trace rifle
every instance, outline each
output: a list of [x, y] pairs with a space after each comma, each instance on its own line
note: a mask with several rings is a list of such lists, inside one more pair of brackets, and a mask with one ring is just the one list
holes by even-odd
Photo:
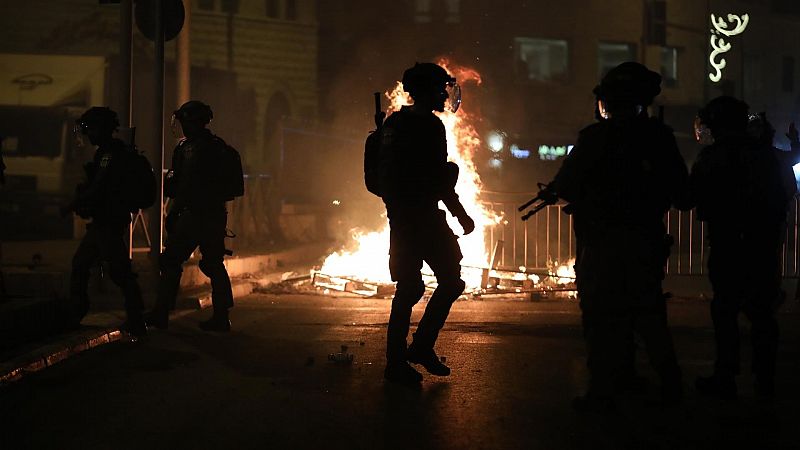
[[383, 122], [386, 116], [386, 113], [382, 111], [381, 102], [381, 94], [378, 92], [374, 92], [374, 97], [375, 113], [374, 118], [376, 126], [376, 131], [381, 129], [383, 125]]
[[554, 204], [558, 201], [558, 197], [552, 184], [537, 183], [539, 190], [538, 194], [530, 200], [518, 207], [518, 211], [520, 212], [533, 205], [533, 208], [521, 217], [521, 220], [525, 221], [546, 207]]

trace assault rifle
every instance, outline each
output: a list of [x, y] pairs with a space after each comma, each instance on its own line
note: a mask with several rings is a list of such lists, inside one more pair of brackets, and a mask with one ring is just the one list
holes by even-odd
[[518, 207], [518, 211], [521, 212], [527, 208], [533, 206], [533, 208], [521, 217], [521, 220], [525, 221], [546, 207], [554, 204], [558, 201], [558, 197], [552, 184], [537, 183], [539, 190], [538, 194], [530, 200]]

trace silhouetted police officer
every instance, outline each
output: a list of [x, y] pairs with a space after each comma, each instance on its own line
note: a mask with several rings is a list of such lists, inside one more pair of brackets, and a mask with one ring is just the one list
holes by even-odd
[[200, 323], [200, 328], [207, 331], [230, 331], [229, 310], [234, 305], [230, 280], [224, 264], [227, 213], [225, 205], [226, 197], [221, 173], [226, 143], [212, 133], [207, 127], [213, 117], [211, 107], [201, 102], [193, 100], [186, 103], [174, 112], [174, 119], [179, 123], [184, 137], [174, 150], [171, 173], [167, 175], [164, 184], [164, 194], [174, 200], [164, 223], [169, 234], [160, 260], [161, 272], [157, 301], [153, 310], [146, 315], [148, 324], [160, 328], [168, 328], [168, 312], [174, 308], [182, 271], [182, 265], [198, 246], [202, 255], [198, 268], [211, 279], [213, 314], [209, 320]]
[[743, 311], [752, 323], [753, 365], [757, 393], [767, 396], [774, 394], [774, 380], [778, 338], [778, 327], [774, 314], [780, 302], [780, 252], [789, 192], [782, 181], [780, 163], [771, 147], [767, 147], [747, 135], [748, 105], [728, 95], [713, 100], [699, 112], [699, 121], [711, 131], [713, 143], [703, 148], [692, 169], [691, 180], [692, 192], [696, 202], [698, 219], [707, 222], [710, 251], [708, 265], [713, 294], [711, 309], [716, 341], [716, 359], [713, 375], [696, 379], [696, 388], [702, 393], [731, 399], [737, 396], [735, 377], [739, 372], [739, 337], [738, 314]]
[[681, 377], [667, 323], [666, 308], [661, 285], [664, 266], [669, 249], [663, 217], [672, 205], [688, 209], [687, 168], [679, 152], [671, 129], [648, 115], [646, 109], [660, 91], [660, 75], [635, 62], [626, 62], [611, 70], [594, 90], [597, 100], [599, 122], [581, 130], [576, 145], [567, 157], [551, 186], [558, 196], [570, 203], [577, 243], [576, 278], [588, 351], [589, 386], [586, 395], [575, 399], [574, 406], [579, 410], [603, 410], [613, 407], [615, 384], [629, 369], [631, 337], [635, 331], [643, 339], [652, 364], [661, 377], [663, 399], [668, 402], [678, 400], [682, 392]]
[[[405, 106], [388, 118], [382, 129], [380, 165], [380, 187], [390, 224], [390, 271], [393, 280], [397, 282], [388, 326], [385, 379], [402, 383], [419, 383], [423, 376], [406, 362], [421, 364], [430, 373], [441, 376], [449, 375], [450, 369], [440, 361], [434, 350], [434, 345], [448, 315], [452, 304], [464, 290], [465, 284], [460, 277], [460, 261], [462, 257], [457, 239], [447, 224], [445, 214], [437, 205], [440, 199], [459, 221], [466, 235], [474, 230], [474, 224], [459, 201], [454, 189], [458, 174], [456, 165], [447, 162], [447, 146], [444, 126], [434, 111], [443, 112], [448, 98], [448, 87], [460, 92], [454, 79], [439, 65], [423, 62], [405, 71], [402, 81], [404, 89], [414, 100], [413, 106]], [[430, 299], [409, 347], [406, 342], [412, 309], [424, 294], [425, 288], [420, 271], [424, 262], [428, 263], [437, 278], [438, 286]], [[454, 111], [461, 99], [459, 95], [449, 99]]]
[[110, 278], [124, 292], [127, 321], [122, 325], [124, 329], [135, 335], [144, 335], [147, 331], [142, 317], [143, 307], [141, 292], [136, 276], [132, 271], [125, 237], [131, 218], [131, 210], [123, 199], [126, 162], [130, 160], [128, 153], [132, 151], [120, 140], [112, 137], [119, 125], [116, 112], [106, 107], [92, 107], [78, 119], [76, 131], [88, 138], [89, 142], [97, 147], [93, 160], [85, 165], [86, 181], [77, 187], [75, 196], [70, 204], [62, 209], [63, 214], [74, 211], [82, 217], [91, 219], [72, 261], [70, 316], [73, 324], [78, 324], [89, 310], [88, 285], [90, 270], [98, 261], [108, 261]]

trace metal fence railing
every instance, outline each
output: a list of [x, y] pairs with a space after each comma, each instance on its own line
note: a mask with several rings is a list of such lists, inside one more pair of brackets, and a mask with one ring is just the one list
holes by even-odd
[[[497, 250], [496, 267], [513, 268], [523, 266], [534, 269], [546, 268], [550, 262], [564, 263], [575, 256], [575, 241], [572, 229], [572, 217], [563, 213], [560, 205], [548, 206], [525, 222], [520, 219], [522, 213], [517, 212], [517, 207], [527, 199], [525, 195], [515, 194], [496, 194], [494, 199], [485, 202], [487, 209], [503, 217], [500, 223], [489, 230], [489, 251], [493, 251], [498, 242], [503, 241]], [[695, 210], [685, 211], [671, 210], [665, 216], [667, 231], [675, 238], [666, 272], [670, 275], [705, 275], [708, 253], [705, 224], [696, 220]], [[782, 269], [784, 277], [800, 279], [800, 198], [792, 202], [788, 217], [782, 253]]]

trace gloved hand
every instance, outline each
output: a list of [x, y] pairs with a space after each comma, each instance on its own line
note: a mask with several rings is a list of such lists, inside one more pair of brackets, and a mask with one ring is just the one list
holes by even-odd
[[792, 146], [800, 145], [800, 134], [797, 129], [794, 122], [790, 123], [790, 124], [786, 135], [789, 139]]
[[464, 235], [470, 234], [475, 228], [475, 224], [472, 218], [465, 213], [458, 216], [457, 218], [464, 231]]

